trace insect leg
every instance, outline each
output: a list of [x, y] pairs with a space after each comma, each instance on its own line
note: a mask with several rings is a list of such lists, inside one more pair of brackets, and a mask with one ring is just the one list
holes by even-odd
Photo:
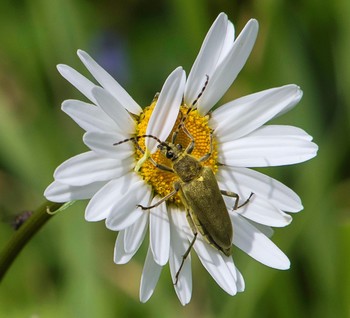
[[170, 198], [176, 194], [180, 189], [180, 183], [176, 182], [174, 184], [174, 190], [170, 193], [165, 196], [164, 197], [154, 204], [150, 206], [146, 206], [138, 205], [136, 206], [139, 207], [143, 210], [148, 210], [153, 208], [156, 207]]
[[[167, 166], [160, 164], [159, 164], [150, 156], [149, 155], [148, 159], [155, 167], [161, 170], [170, 172], [174, 173], [174, 170], [171, 168]], [[140, 146], [134, 138], [133, 140], [132, 140], [139, 151], [143, 154], [145, 153], [143, 149]]]
[[182, 125], [183, 130], [188, 137], [189, 137], [191, 141], [185, 150], [186, 155], [187, 154], [191, 154], [195, 146], [195, 142], [194, 138], [190, 133], [185, 126], [184, 124], [183, 127]]
[[209, 152], [202, 157], [198, 159], [199, 162], [203, 162], [207, 160], [211, 155], [213, 151], [213, 143], [212, 136], [213, 134], [211, 130], [210, 135], [210, 147]]
[[182, 257], [182, 261], [178, 270], [175, 276], [175, 281], [174, 285], [176, 285], [178, 281], [179, 275], [181, 271], [185, 261], [187, 258], [196, 240], [198, 233], [191, 217], [188, 211], [186, 217], [189, 224], [191, 228], [194, 235], [194, 236], [188, 248]]
[[184, 125], [185, 120], [187, 119], [188, 115], [194, 108], [190, 107], [187, 111], [185, 115], [182, 115], [181, 111], [180, 114], [184, 117], [182, 117], [180, 122], [177, 128], [174, 132], [172, 136], [172, 143], [175, 144], [176, 139], [179, 132], [182, 127], [183, 130], [186, 134], [191, 140], [192, 141], [194, 141], [194, 139], [193, 137], [188, 131]]
[[[162, 142], [158, 139], [158, 138], [151, 135], [141, 135], [143, 136], [139, 136], [126, 139], [116, 143], [113, 145], [117, 145], [130, 141], [132, 141], [137, 149], [143, 154], [145, 154], [145, 152], [141, 147], [138, 142], [138, 139], [148, 137], [155, 139], [160, 143]], [[159, 164], [150, 156], [147, 159], [151, 161], [152, 164], [156, 167], [161, 170], [170, 172], [174, 173], [174, 170], [167, 166]]]
[[220, 190], [221, 194], [223, 194], [223, 195], [235, 198], [235, 203], [233, 209], [234, 210], [236, 210], [246, 205], [250, 200], [254, 193], [252, 192], [246, 201], [240, 205], [238, 205], [239, 201], [239, 195], [236, 193], [228, 191], [222, 190]]
[[161, 170], [170, 172], [174, 173], [174, 170], [171, 168], [167, 166], [160, 164], [159, 164], [156, 162], [150, 157], [149, 158], [149, 159], [153, 165], [157, 168]]
[[[208, 84], [209, 80], [209, 76], [207, 74], [206, 76], [206, 80], [203, 87], [201, 91], [188, 109], [185, 115], [182, 117], [180, 122], [177, 128], [173, 134], [172, 137], [172, 143], [174, 144], [178, 133], [181, 128], [183, 128], [183, 129], [187, 135], [188, 136], [190, 137], [191, 141], [194, 140], [192, 136], [192, 134], [191, 136], [185, 127], [184, 128], [184, 123], [188, 116], [188, 115], [191, 111], [196, 109], [195, 105], [196, 105], [199, 99], [200, 99], [204, 92]], [[192, 152], [194, 145], [194, 143], [191, 150], [191, 151]], [[189, 153], [190, 153], [190, 152], [186, 152]]]

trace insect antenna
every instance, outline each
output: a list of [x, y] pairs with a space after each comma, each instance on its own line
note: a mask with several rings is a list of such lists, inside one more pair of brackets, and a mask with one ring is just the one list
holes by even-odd
[[[188, 109], [191, 110], [196, 105], [199, 99], [200, 99], [204, 92], [208, 84], [209, 80], [209, 77], [206, 73], [205, 77], [206, 75], [206, 80], [203, 87], [201, 91], [198, 95], [196, 99], [192, 102], [191, 107]], [[186, 112], [189, 113], [189, 112], [190, 111]]]
[[138, 142], [139, 139], [144, 138], [150, 138], [154, 139], [160, 144], [165, 144], [160, 139], [152, 135], [148, 135], [144, 134], [146, 135], [142, 135], [134, 137], [129, 138], [118, 142], [113, 144], [115, 146], [119, 145], [126, 142], [131, 141], [135, 144], [136, 148], [143, 154], [145, 154], [145, 152], [140, 146]]
[[155, 136], [151, 135], [145, 135], [147, 134], [143, 135], [142, 135], [134, 137], [129, 138], [115, 143], [112, 145], [116, 146], [129, 141], [134, 141], [132, 142], [137, 143], [138, 140], [142, 138], [150, 138], [154, 139], [160, 143], [161, 144], [163, 143], [160, 139]]
[[168, 148], [169, 148], [168, 144], [165, 142], [161, 141], [158, 137], [151, 135], [146, 134], [144, 135], [143, 135], [132, 137], [115, 143], [112, 145], [116, 146], [129, 141], [132, 141], [140, 152], [143, 154], [146, 152], [140, 147], [140, 146], [138, 142], [139, 139], [144, 138], [151, 138], [156, 140], [159, 144], [159, 146], [165, 146]]

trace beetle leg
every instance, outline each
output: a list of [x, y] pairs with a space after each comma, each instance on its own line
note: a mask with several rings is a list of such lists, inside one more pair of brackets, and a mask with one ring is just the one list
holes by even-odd
[[181, 271], [185, 261], [187, 258], [196, 240], [198, 233], [191, 217], [188, 211], [186, 217], [189, 224], [194, 235], [194, 236], [189, 246], [186, 251], [182, 257], [182, 261], [178, 270], [176, 273], [175, 277], [175, 281], [174, 285], [176, 285], [178, 281], [179, 275]]
[[183, 130], [188, 137], [189, 137], [191, 141], [187, 147], [185, 151], [186, 154], [191, 154], [195, 146], [195, 142], [194, 138], [187, 129], [183, 123], [182, 129], [183, 127]]
[[174, 170], [167, 166], [160, 164], [156, 163], [150, 156], [149, 159], [154, 166], [159, 169], [165, 171], [174, 173]]
[[187, 115], [192, 109], [193, 108], [189, 108], [186, 115], [183, 117], [175, 132], [173, 134], [172, 138], [172, 142], [174, 145], [178, 133], [181, 128], [184, 132], [190, 139], [191, 140], [185, 151], [186, 154], [191, 154], [194, 148], [195, 144], [194, 138], [187, 129], [184, 123], [184, 121], [187, 117]]
[[238, 194], [233, 192], [222, 190], [220, 190], [221, 194], [223, 194], [223, 195], [235, 198], [235, 203], [233, 209], [234, 210], [236, 210], [246, 205], [250, 200], [254, 193], [252, 192], [246, 201], [240, 205], [238, 205], [239, 201], [239, 197], [240, 198]]
[[180, 183], [176, 182], [174, 184], [174, 190], [170, 193], [168, 194], [164, 197], [154, 204], [150, 206], [146, 206], [138, 205], [136, 206], [140, 208], [143, 210], [148, 210], [153, 208], [156, 207], [170, 198], [176, 194], [180, 189]]
[[182, 257], [182, 261], [178, 270], [175, 276], [175, 281], [174, 285], [176, 285], [178, 281], [179, 275], [181, 271], [185, 261], [187, 258], [196, 240], [197, 236], [198, 232], [194, 233], [194, 237], [190, 244], [189, 248], [187, 249], [185, 253]]
[[209, 152], [202, 157], [198, 159], [199, 162], [203, 162], [207, 160], [211, 155], [213, 151], [213, 145], [212, 134], [213, 134], [211, 130], [210, 135], [210, 147]]
[[187, 111], [185, 115], [182, 114], [182, 112], [179, 113], [181, 117], [180, 123], [178, 124], [177, 128], [174, 132], [172, 136], [172, 143], [175, 144], [176, 139], [179, 132], [181, 128], [182, 128], [189, 137], [190, 137], [192, 141], [193, 139], [192, 135], [190, 135], [184, 125], [185, 120], [187, 119], [188, 115], [194, 108], [190, 107]]
[[[190, 133], [187, 130], [184, 125], [184, 121], [185, 122], [187, 118], [189, 113], [197, 108], [196, 105], [199, 99], [200, 99], [204, 92], [208, 84], [209, 80], [209, 75], [205, 74], [206, 80], [202, 89], [196, 98], [188, 109], [185, 115], [182, 117], [180, 122], [175, 132], [173, 133], [172, 138], [172, 143], [174, 144], [178, 133], [181, 128], [182, 128], [189, 138], [190, 138], [193, 143], [192, 148], [189, 153], [188, 150], [187, 152], [189, 155], [192, 151], [194, 147], [194, 139]], [[182, 101], [182, 105], [184, 102], [185, 101]], [[187, 149], [190, 147], [188, 145]], [[180, 114], [182, 115], [181, 111]]]
[[174, 145], [176, 140], [176, 139], [180, 129], [182, 126], [184, 119], [185, 118], [186, 118], [182, 113], [180, 110], [179, 114], [180, 118], [180, 122], [177, 128], [173, 133], [172, 137], [172, 141], [171, 141]]
[[[174, 170], [167, 166], [160, 164], [159, 164], [150, 156], [149, 155], [148, 159], [155, 167], [161, 170], [170, 172], [174, 173]], [[143, 154], [146, 152], [141, 148], [136, 139], [129, 139], [132, 140], [138, 150]]]

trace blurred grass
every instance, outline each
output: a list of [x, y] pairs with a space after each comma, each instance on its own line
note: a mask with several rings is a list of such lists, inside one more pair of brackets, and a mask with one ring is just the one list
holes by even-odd
[[51, 181], [54, 168], [64, 160], [84, 150], [81, 140], [82, 132], [60, 109], [60, 103], [66, 98], [82, 98], [56, 71], [55, 64], [66, 63], [87, 74], [75, 54], [77, 48], [85, 49], [107, 68], [141, 105], [147, 105], [160, 88], [167, 75], [178, 65], [182, 65], [188, 73], [205, 33], [219, 12], [225, 11], [235, 24], [238, 33], [250, 17], [259, 19], [260, 31], [257, 43], [247, 64], [230, 90], [224, 97], [224, 101], [256, 91], [289, 83], [297, 83], [305, 91], [301, 104], [275, 122], [302, 127], [312, 135], [320, 147], [319, 155], [311, 161], [297, 166], [264, 169], [267, 173], [292, 187], [302, 198], [305, 208], [288, 228], [275, 231], [274, 240], [291, 258], [292, 270], [282, 272], [264, 267], [239, 251], [235, 251], [235, 260], [246, 281], [246, 291], [234, 297], [228, 296], [217, 286], [195, 258], [193, 300], [183, 309], [174, 293], [168, 268], [164, 269], [155, 293], [147, 304], [139, 304], [138, 292], [146, 245], [128, 265], [116, 266], [112, 260], [116, 233], [107, 231], [102, 223], [88, 223], [84, 221], [84, 203], [79, 203], [56, 217], [35, 237], [18, 258], [0, 286], [0, 317], [106, 317], [125, 316], [160, 317], [215, 317], [350, 317], [350, 252], [350, 181], [349, 177], [350, 69], [350, 2], [345, 0], [331, 2], [307, 1], [175, 1], [109, 1], [55, 0], [0, 1], [0, 124], [0, 249], [4, 246], [13, 231], [8, 224], [15, 214], [23, 210], [34, 208], [42, 202], [42, 192]]

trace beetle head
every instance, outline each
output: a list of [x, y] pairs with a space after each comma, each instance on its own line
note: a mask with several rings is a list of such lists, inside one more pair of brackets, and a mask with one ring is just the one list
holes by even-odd
[[180, 144], [175, 144], [177, 145], [170, 143], [162, 142], [156, 147], [158, 147], [164, 156], [172, 161], [174, 161], [179, 158], [180, 155], [183, 151], [182, 145]]

